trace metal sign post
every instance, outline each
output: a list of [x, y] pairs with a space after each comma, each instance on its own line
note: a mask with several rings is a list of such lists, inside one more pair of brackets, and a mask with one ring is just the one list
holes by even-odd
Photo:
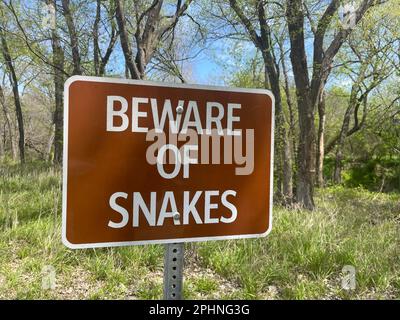
[[179, 300], [183, 299], [183, 273], [184, 243], [174, 243], [165, 245], [164, 266], [164, 300]]

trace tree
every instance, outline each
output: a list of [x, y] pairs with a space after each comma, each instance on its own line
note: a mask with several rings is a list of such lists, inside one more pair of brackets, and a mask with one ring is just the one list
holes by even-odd
[[[315, 206], [313, 198], [314, 183], [315, 147], [315, 111], [322, 92], [331, 70], [332, 61], [352, 30], [353, 26], [339, 28], [328, 45], [323, 47], [327, 40], [327, 32], [335, 13], [337, 12], [340, 4], [339, 0], [331, 0], [322, 15], [316, 23], [310, 22], [311, 25], [316, 26], [313, 30], [313, 49], [312, 72], [310, 79], [309, 73], [305, 40], [305, 18], [312, 19], [307, 13], [307, 4], [300, 0], [288, 0], [286, 14], [289, 33], [291, 50], [290, 55], [296, 87], [297, 102], [299, 118], [299, 127], [300, 131], [297, 162], [298, 162], [297, 190], [297, 201], [305, 208], [312, 210]], [[379, 1], [373, 0], [363, 0], [359, 7], [354, 14], [354, 24], [357, 24], [369, 8]]]
[[132, 45], [129, 40], [129, 33], [127, 23], [127, 16], [122, 0], [115, 0], [116, 18], [120, 36], [121, 47], [124, 55], [126, 66], [132, 79], [144, 79], [146, 68], [160, 43], [175, 27], [178, 21], [188, 8], [192, 0], [188, 0], [182, 4], [182, 0], [178, 0], [176, 5], [175, 12], [170, 16], [166, 16], [162, 15], [163, 0], [155, 0], [145, 9], [139, 14], [140, 1], [134, 1], [134, 7], [136, 15], [134, 19], [135, 30], [133, 30], [134, 35], [136, 52], [134, 58], [133, 53]]
[[324, 150], [325, 142], [324, 138], [325, 136], [325, 127], [326, 119], [325, 104], [326, 100], [325, 95], [325, 90], [320, 96], [318, 104], [318, 118], [319, 120], [318, 127], [317, 150], [316, 165], [317, 184], [320, 188], [324, 186], [324, 180], [323, 171], [324, 157], [325, 155]]
[[81, 59], [78, 37], [73, 16], [71, 11], [70, 4], [70, 0], [61, 0], [63, 12], [62, 13], [65, 19], [67, 25], [69, 37], [70, 39], [70, 43], [72, 54], [73, 66], [73, 70], [72, 75], [78, 75], [82, 74]]
[[19, 150], [19, 155], [20, 161], [23, 165], [25, 162], [25, 141], [24, 122], [23, 118], [21, 101], [20, 97], [19, 88], [18, 78], [15, 71], [14, 62], [10, 52], [8, 42], [6, 36], [5, 20], [5, 16], [3, 11], [3, 7], [1, 5], [0, 10], [2, 21], [0, 25], [0, 31], [1, 49], [4, 60], [9, 78], [12, 88], [14, 100], [16, 117], [17, 119], [19, 138], [18, 144]]
[[7, 130], [9, 138], [9, 140], [10, 148], [13, 160], [17, 160], [18, 156], [18, 151], [15, 145], [14, 140], [14, 135], [13, 131], [11, 118], [7, 107], [5, 98], [4, 91], [1, 85], [0, 86], [0, 103], [4, 117], [5, 121], [4, 136], [4, 141], [1, 142], [2, 145], [4, 145], [3, 152], [5, 153], [6, 149], [5, 145], [6, 139], [5, 135]]
[[[339, 133], [332, 141], [331, 145], [336, 143], [335, 160], [335, 167], [333, 179], [335, 183], [341, 183], [341, 174], [343, 155], [343, 149], [346, 138], [361, 130], [365, 126], [369, 107], [368, 99], [371, 94], [377, 87], [394, 74], [399, 68], [399, 64], [397, 52], [395, 45], [400, 39], [395, 36], [397, 29], [397, 24], [390, 26], [388, 19], [377, 26], [376, 22], [381, 20], [382, 16], [374, 17], [369, 14], [369, 19], [365, 22], [348, 42], [349, 47], [352, 55], [356, 58], [352, 60], [352, 64], [346, 68], [349, 75], [353, 80], [348, 106], [344, 115], [341, 129]], [[353, 127], [350, 129], [350, 122], [352, 114], [354, 115]], [[359, 112], [362, 107], [362, 115], [359, 120]]]
[[[106, 71], [105, 69], [108, 63], [115, 46], [116, 42], [118, 39], [119, 33], [117, 32], [114, 18], [115, 12], [115, 7], [111, 2], [108, 6], [104, 6], [106, 13], [106, 17], [107, 21], [110, 26], [109, 30], [99, 28], [102, 21], [102, 0], [96, 0], [96, 14], [93, 26], [93, 51], [94, 73], [97, 76], [104, 76]], [[100, 37], [99, 36], [100, 30], [103, 34], [105, 33], [109, 33], [109, 38], [107, 46], [104, 54], [102, 54]]]
[[[100, 76], [104, 76], [106, 72], [106, 67], [113, 52], [118, 35], [114, 21], [115, 9], [111, 2], [107, 4], [98, 0], [89, 1], [51, 0], [45, 0], [47, 19], [50, 24], [44, 27], [42, 17], [36, 15], [34, 10], [24, 7], [18, 10], [11, 1], [5, 4], [13, 16], [20, 33], [20, 37], [31, 54], [44, 64], [38, 67], [44, 69], [48, 67], [47, 72], [52, 75], [54, 84], [54, 98], [55, 106], [53, 114], [54, 132], [54, 155], [53, 160], [55, 164], [60, 164], [62, 160], [63, 122], [63, 98], [64, 82], [67, 77], [76, 74], [92, 74]], [[92, 20], [93, 29], [89, 31], [86, 25], [81, 27], [82, 20], [89, 25]], [[78, 6], [80, 16], [85, 18], [78, 22], [75, 16]], [[89, 16], [92, 5], [96, 8], [94, 17]], [[91, 40], [93, 44], [92, 49], [86, 45]], [[107, 42], [107, 47], [103, 49], [102, 41]], [[94, 68], [86, 68], [85, 64], [91, 64]], [[48, 41], [51, 51], [47, 51], [47, 43]], [[100, 31], [105, 36], [99, 37]], [[67, 54], [70, 47], [71, 55]], [[102, 12], [106, 12], [104, 19]]]
[[50, 26], [51, 32], [52, 60], [54, 79], [55, 110], [53, 114], [54, 132], [54, 155], [53, 160], [55, 164], [61, 164], [62, 160], [63, 140], [63, 101], [64, 79], [65, 59], [60, 37], [57, 28], [58, 17], [57, 16], [57, 6], [55, 0], [45, 0], [53, 16], [51, 17], [53, 25]]
[[280, 71], [279, 64], [274, 54], [273, 41], [273, 33], [267, 19], [264, 1], [258, 0], [253, 4], [258, 26], [256, 26], [245, 13], [242, 6], [235, 0], [229, 0], [230, 5], [236, 14], [239, 20], [245, 29], [248, 37], [262, 54], [264, 64], [265, 76], [265, 87], [271, 90], [275, 98], [275, 107], [277, 135], [275, 144], [278, 156], [278, 188], [283, 198], [283, 203], [288, 204], [292, 202], [293, 191], [292, 178], [292, 168], [291, 153], [288, 134], [285, 126], [284, 115], [282, 108], [282, 99], [280, 87]]

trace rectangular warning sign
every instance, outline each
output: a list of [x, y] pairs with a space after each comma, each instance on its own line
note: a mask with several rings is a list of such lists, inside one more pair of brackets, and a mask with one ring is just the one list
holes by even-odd
[[74, 76], [66, 80], [64, 98], [63, 220], [63, 243], [71, 248], [82, 248], [219, 239], [230, 239], [263, 236], [271, 230], [273, 140], [274, 128], [274, 99], [270, 91], [259, 89], [243, 89], [159, 83], [119, 79]]

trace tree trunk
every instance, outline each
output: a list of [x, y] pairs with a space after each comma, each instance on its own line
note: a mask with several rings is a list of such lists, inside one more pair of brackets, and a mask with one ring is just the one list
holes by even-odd
[[284, 138], [284, 142], [283, 167], [283, 187], [284, 203], [286, 206], [290, 206], [292, 204], [293, 200], [293, 183], [292, 160], [292, 151], [291, 147], [290, 140], [286, 131], [284, 133], [285, 140]]
[[282, 102], [279, 81], [279, 75], [271, 66], [273, 63], [270, 58], [264, 58], [265, 68], [265, 78], [268, 79], [271, 86], [271, 90], [275, 98], [275, 123], [276, 131], [275, 148], [277, 156], [277, 186], [284, 205], [289, 205], [292, 203], [293, 195], [292, 172], [292, 168], [290, 144], [288, 138], [282, 106]]
[[55, 129], [52, 129], [50, 133], [50, 136], [48, 140], [46, 151], [46, 160], [50, 162], [55, 160], [54, 159], [52, 154], [52, 150], [54, 145]]
[[275, 99], [275, 125], [276, 131], [275, 148], [277, 156], [278, 171], [278, 189], [284, 205], [291, 205], [293, 199], [292, 166], [290, 145], [287, 132], [285, 118], [282, 106], [282, 99], [280, 87], [280, 76], [279, 65], [276, 61], [272, 45], [272, 32], [267, 20], [264, 4], [260, 1], [258, 4], [258, 17], [260, 25], [260, 36], [258, 36], [254, 29], [251, 31], [251, 24], [249, 20], [245, 18], [244, 14], [240, 9], [235, 1], [231, 1], [231, 4], [243, 23], [247, 28], [250, 36], [253, 40], [254, 45], [261, 50], [265, 67], [265, 84], [267, 87], [267, 79]]
[[[51, 37], [53, 55], [52, 59], [53, 65], [54, 79], [55, 107], [53, 115], [54, 131], [54, 138], [52, 139], [54, 144], [54, 155], [53, 160], [54, 164], [58, 165], [62, 163], [63, 147], [63, 102], [64, 80], [64, 75], [62, 71], [64, 68], [64, 52], [62, 47], [60, 38], [57, 32], [57, 7], [54, 0], [47, 0], [47, 3], [55, 6], [54, 15], [55, 13], [55, 26], [52, 32], [52, 39]], [[68, 29], [72, 29], [73, 34], [71, 37], [71, 44], [73, 43], [77, 47], [76, 39], [72, 17], [69, 8], [69, 1], [63, 1], [64, 15], [66, 15], [70, 18], [69, 24], [71, 24]], [[74, 74], [78, 74], [75, 72], [80, 72], [80, 67], [79, 50], [78, 55], [74, 57]]]
[[136, 65], [133, 60], [133, 55], [129, 41], [129, 37], [128, 32], [126, 28], [126, 19], [125, 19], [123, 3], [119, 0], [115, 0], [116, 15], [116, 19], [118, 26], [119, 30], [121, 47], [124, 55], [126, 68], [129, 70], [130, 76], [133, 79], [140, 79], [140, 74], [138, 69]]
[[54, 156], [53, 160], [55, 164], [62, 164], [63, 144], [63, 100], [64, 80], [64, 76], [60, 70], [64, 70], [64, 54], [58, 36], [54, 30], [52, 37], [53, 55], [53, 64], [58, 67], [54, 69], [54, 76], [55, 98], [55, 109], [53, 118], [55, 131], [54, 134]]
[[5, 155], [5, 143], [6, 129], [2, 122], [0, 122], [1, 130], [2, 130], [0, 138], [1, 138], [0, 145], [0, 162]]
[[[114, 25], [111, 21], [110, 24], [111, 24], [110, 39], [107, 48], [103, 56], [100, 48], [99, 39], [99, 29], [101, 22], [101, 0], [96, 0], [96, 14], [93, 26], [93, 50], [94, 72], [95, 76], [104, 76], [108, 62], [114, 49], [115, 44], [118, 38], [118, 34]], [[114, 15], [114, 11], [109, 14]]]
[[[285, 121], [282, 108], [282, 103], [279, 82], [279, 78], [276, 79], [270, 72], [268, 74], [269, 78], [269, 82], [271, 85], [271, 90], [275, 98], [275, 111], [276, 139], [275, 148], [277, 156], [277, 170], [278, 178], [277, 176], [278, 189], [284, 205], [289, 205], [292, 203], [293, 195], [292, 172], [292, 166], [290, 145], [285, 125]], [[265, 70], [269, 70], [267, 66]]]
[[315, 136], [314, 113], [306, 97], [300, 97], [298, 105], [299, 113], [299, 124], [300, 128], [298, 152], [298, 165], [297, 197], [297, 201], [310, 211], [314, 209], [313, 191], [314, 189], [314, 170], [315, 140]]
[[71, 12], [70, 5], [70, 0], [62, 0], [63, 15], [65, 18], [70, 38], [70, 42], [72, 54], [73, 66], [73, 74], [78, 75], [82, 74], [81, 61], [79, 46], [78, 36], [76, 30], [74, 20]]
[[326, 92], [322, 93], [321, 98], [318, 104], [319, 124], [318, 129], [318, 133], [317, 156], [317, 161], [316, 165], [317, 175], [317, 184], [319, 187], [323, 187], [324, 185], [323, 167], [324, 161], [324, 145], [325, 123], [326, 119], [325, 110], [325, 93]]
[[341, 171], [343, 156], [343, 151], [344, 143], [348, 133], [349, 129], [350, 119], [354, 109], [357, 102], [355, 90], [353, 90], [350, 99], [349, 104], [346, 110], [343, 121], [337, 144], [336, 145], [335, 165], [333, 179], [334, 183], [338, 184], [341, 183]]
[[[285, 154], [288, 154], [285, 158], [291, 161], [284, 166], [284, 180], [290, 191], [288, 190], [286, 191], [290, 194], [291, 200], [293, 203], [293, 161], [296, 161], [295, 155], [296, 153], [296, 145], [295, 122], [295, 118], [294, 111], [293, 102], [290, 90], [288, 75], [285, 59], [284, 50], [282, 41], [279, 41], [280, 55], [284, 80], [284, 89], [286, 96], [289, 114], [289, 131], [285, 139]], [[286, 166], [288, 169], [290, 165], [289, 171], [285, 170]]]
[[[10, 150], [12, 157], [13, 160], [16, 161], [18, 157], [18, 151], [16, 147], [16, 144], [14, 140], [14, 135], [11, 118], [8, 111], [6, 106], [4, 92], [1, 86], [0, 87], [0, 102], [4, 116], [5, 120], [5, 124], [6, 128], [5, 127], [4, 133], [6, 133], [6, 129], [8, 131]], [[4, 141], [6, 138], [4, 135]], [[6, 148], [3, 149], [6, 150]]]
[[341, 182], [341, 168], [342, 164], [341, 163], [343, 158], [342, 151], [342, 147], [339, 143], [337, 146], [337, 150], [335, 158], [335, 166], [334, 171], [333, 180], [335, 184], [340, 184]]
[[25, 163], [25, 147], [24, 126], [21, 103], [20, 98], [18, 85], [18, 81], [13, 63], [8, 47], [4, 32], [2, 29], [0, 33], [2, 48], [2, 54], [6, 64], [10, 82], [12, 86], [14, 99], [16, 116], [17, 120], [19, 136], [19, 143], [18, 141], [20, 162], [23, 164]]
[[313, 170], [315, 163], [313, 160], [315, 153], [315, 136], [314, 113], [314, 107], [311, 101], [309, 89], [310, 87], [305, 47], [304, 28], [304, 17], [301, 0], [290, 0], [288, 4], [288, 24], [291, 47], [290, 57], [292, 64], [296, 88], [299, 123], [299, 134], [298, 155], [297, 159], [298, 163], [296, 199], [301, 206], [310, 210], [314, 209], [313, 192], [314, 182], [314, 174]]
[[279, 45], [280, 47], [282, 70], [284, 78], [284, 89], [286, 97], [288, 107], [289, 115], [289, 134], [291, 141], [291, 147], [292, 161], [296, 161], [295, 155], [296, 153], [296, 145], [295, 122], [295, 118], [293, 102], [291, 93], [290, 92], [290, 88], [288, 76], [288, 73], [286, 65], [284, 53], [283, 45], [280, 41]]
[[94, 70], [94, 74], [97, 76], [101, 75], [100, 74], [100, 63], [99, 59], [100, 54], [99, 41], [99, 27], [101, 11], [101, 0], [97, 0], [96, 3], [96, 14], [94, 23], [93, 28], [93, 52]]
[[[0, 124], [1, 128], [1, 133], [0, 140], [1, 138], [0, 145], [0, 163], [6, 154], [6, 123], [1, 120]], [[1, 92], [0, 93], [0, 104], [2, 104], [1, 101]], [[1, 90], [1, 86], [0, 85], [0, 90]]]

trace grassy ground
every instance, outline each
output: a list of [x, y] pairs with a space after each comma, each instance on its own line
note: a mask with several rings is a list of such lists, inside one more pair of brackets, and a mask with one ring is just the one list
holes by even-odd
[[[380, 194], [358, 189], [346, 189], [337, 187], [318, 191], [317, 198], [318, 210], [312, 212], [274, 208], [273, 230], [267, 238], [260, 239], [195, 243], [186, 245], [186, 256], [184, 292], [186, 298], [199, 299], [207, 298], [212, 299], [234, 298], [245, 299], [372, 299], [400, 299], [400, 194]], [[105, 249], [69, 250], [60, 243], [61, 201], [61, 177], [60, 172], [40, 164], [30, 164], [23, 171], [18, 167], [0, 167], [0, 299], [72, 299], [76, 298], [99, 299], [154, 299], [162, 297], [163, 247], [158, 245]], [[350, 264], [356, 268], [356, 289], [348, 291], [341, 288], [342, 267]], [[47, 268], [55, 268], [56, 285], [54, 289], [43, 289], [42, 284]]]

